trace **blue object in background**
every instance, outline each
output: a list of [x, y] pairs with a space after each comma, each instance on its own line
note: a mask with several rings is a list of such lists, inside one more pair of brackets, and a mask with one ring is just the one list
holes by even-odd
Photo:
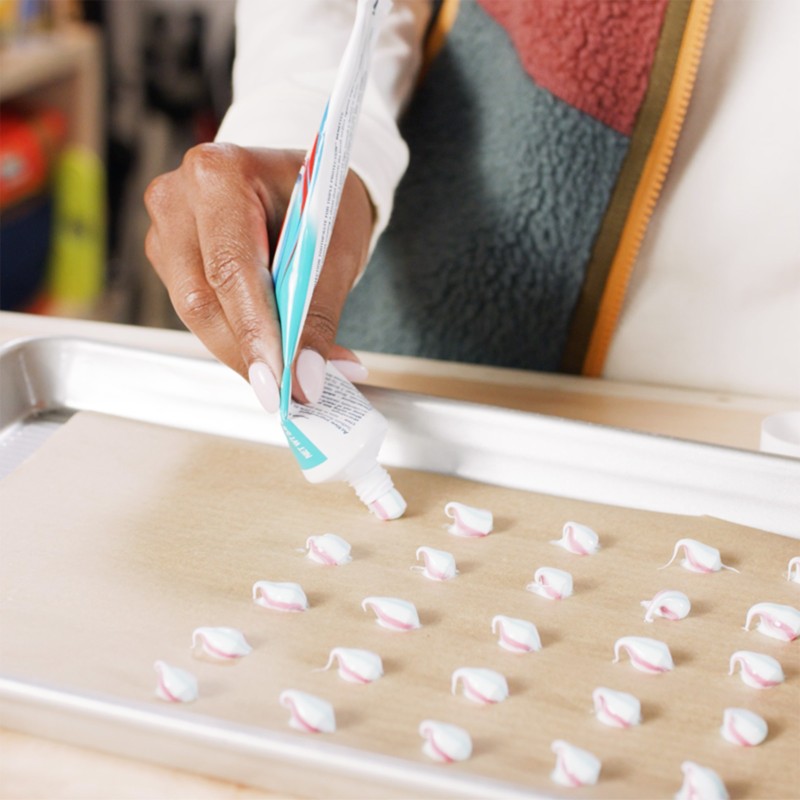
[[46, 269], [51, 239], [53, 208], [52, 198], [49, 193], [31, 199], [3, 213], [0, 223], [0, 310], [23, 310], [34, 300], [42, 285]]

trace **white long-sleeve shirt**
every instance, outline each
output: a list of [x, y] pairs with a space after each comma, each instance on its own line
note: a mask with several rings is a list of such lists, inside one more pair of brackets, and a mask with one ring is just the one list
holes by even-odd
[[[624, 308], [605, 366], [605, 376], [615, 379], [800, 399], [800, 159], [796, 144], [800, 139], [800, 108], [794, 84], [800, 65], [795, 45], [800, 28], [800, 5], [790, 0], [717, 0], [692, 102], [664, 189], [639, 254]], [[216, 138], [246, 146], [307, 149], [313, 139], [354, 19], [354, 0], [240, 0], [237, 9], [237, 55], [234, 73], [234, 101]], [[422, 41], [430, 13], [427, 2], [397, 0], [378, 40], [350, 163], [368, 189], [377, 213], [376, 236], [385, 228], [391, 214], [394, 192], [407, 164], [409, 154], [395, 123], [413, 88], [421, 59]]]
[[[307, 150], [311, 145], [336, 76], [336, 72], [354, 22], [356, 3], [348, 0], [238, 0], [236, 16], [236, 58], [234, 68], [234, 99], [216, 138], [243, 146]], [[430, 14], [428, 2], [396, 2], [379, 35], [370, 68], [369, 78], [351, 153], [351, 167], [363, 181], [371, 197], [376, 213], [376, 236], [385, 229], [392, 211], [394, 192], [408, 164], [408, 150], [398, 130], [397, 119], [412, 90], [421, 61], [421, 45]]]

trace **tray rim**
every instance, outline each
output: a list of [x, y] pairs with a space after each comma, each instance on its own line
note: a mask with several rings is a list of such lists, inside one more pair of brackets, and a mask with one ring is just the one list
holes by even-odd
[[[0, 718], [20, 731], [49, 738], [63, 738], [53, 735], [53, 715], [69, 714], [70, 744], [80, 743], [88, 738], [89, 746], [109, 752], [241, 783], [241, 774], [228, 762], [231, 758], [279, 760], [295, 769], [312, 768], [347, 787], [346, 794], [337, 792], [330, 796], [375, 796], [374, 791], [381, 791], [381, 796], [403, 798], [410, 792], [420, 792], [420, 796], [480, 798], [494, 797], [512, 800], [519, 798], [544, 799], [548, 797], [529, 788], [483, 776], [450, 771], [437, 765], [412, 762], [314, 738], [262, 729], [218, 719], [179, 708], [156, 709], [143, 703], [81, 692], [67, 692], [44, 683], [33, 682], [0, 675]], [[185, 757], [163, 761], [152, 757], [152, 735], [175, 741], [190, 740], [190, 751]], [[115, 748], [109, 740], [97, 745], [94, 731], [98, 728], [107, 731], [124, 731], [128, 740], [124, 746]], [[277, 788], [273, 781], [250, 780], [249, 784], [273, 791], [280, 790], [302, 795], [302, 788], [285, 782]], [[201, 762], [196, 761], [198, 754], [205, 755]]]

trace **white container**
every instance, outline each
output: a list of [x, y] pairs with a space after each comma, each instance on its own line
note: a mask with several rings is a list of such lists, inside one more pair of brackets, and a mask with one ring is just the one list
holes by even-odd
[[381, 519], [396, 519], [404, 513], [406, 506], [405, 500], [395, 488], [389, 474], [377, 461], [378, 453], [388, 428], [387, 420], [372, 407], [365, 397], [329, 363], [322, 395], [317, 403], [304, 405], [293, 402], [289, 415], [281, 423], [290, 448], [296, 457], [307, 480], [313, 484], [342, 479], [350, 484], [367, 507]]

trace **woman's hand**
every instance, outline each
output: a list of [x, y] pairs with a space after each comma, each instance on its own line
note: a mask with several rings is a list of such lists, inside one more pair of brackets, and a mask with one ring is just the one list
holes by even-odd
[[[153, 180], [144, 196], [152, 224], [145, 241], [146, 254], [167, 289], [176, 313], [218, 359], [249, 380], [263, 406], [272, 413], [278, 409], [282, 363], [280, 330], [269, 268], [294, 184], [304, 156], [301, 152], [241, 148], [226, 144], [204, 144], [188, 151], [180, 167]], [[353, 353], [334, 344], [340, 315], [349, 291], [367, 259], [374, 215], [367, 191], [358, 177], [350, 171], [345, 182], [337, 218], [322, 271], [314, 293], [295, 362], [294, 396], [300, 402], [315, 402], [323, 392], [325, 361], [332, 358], [348, 378], [361, 379], [367, 374]]]

